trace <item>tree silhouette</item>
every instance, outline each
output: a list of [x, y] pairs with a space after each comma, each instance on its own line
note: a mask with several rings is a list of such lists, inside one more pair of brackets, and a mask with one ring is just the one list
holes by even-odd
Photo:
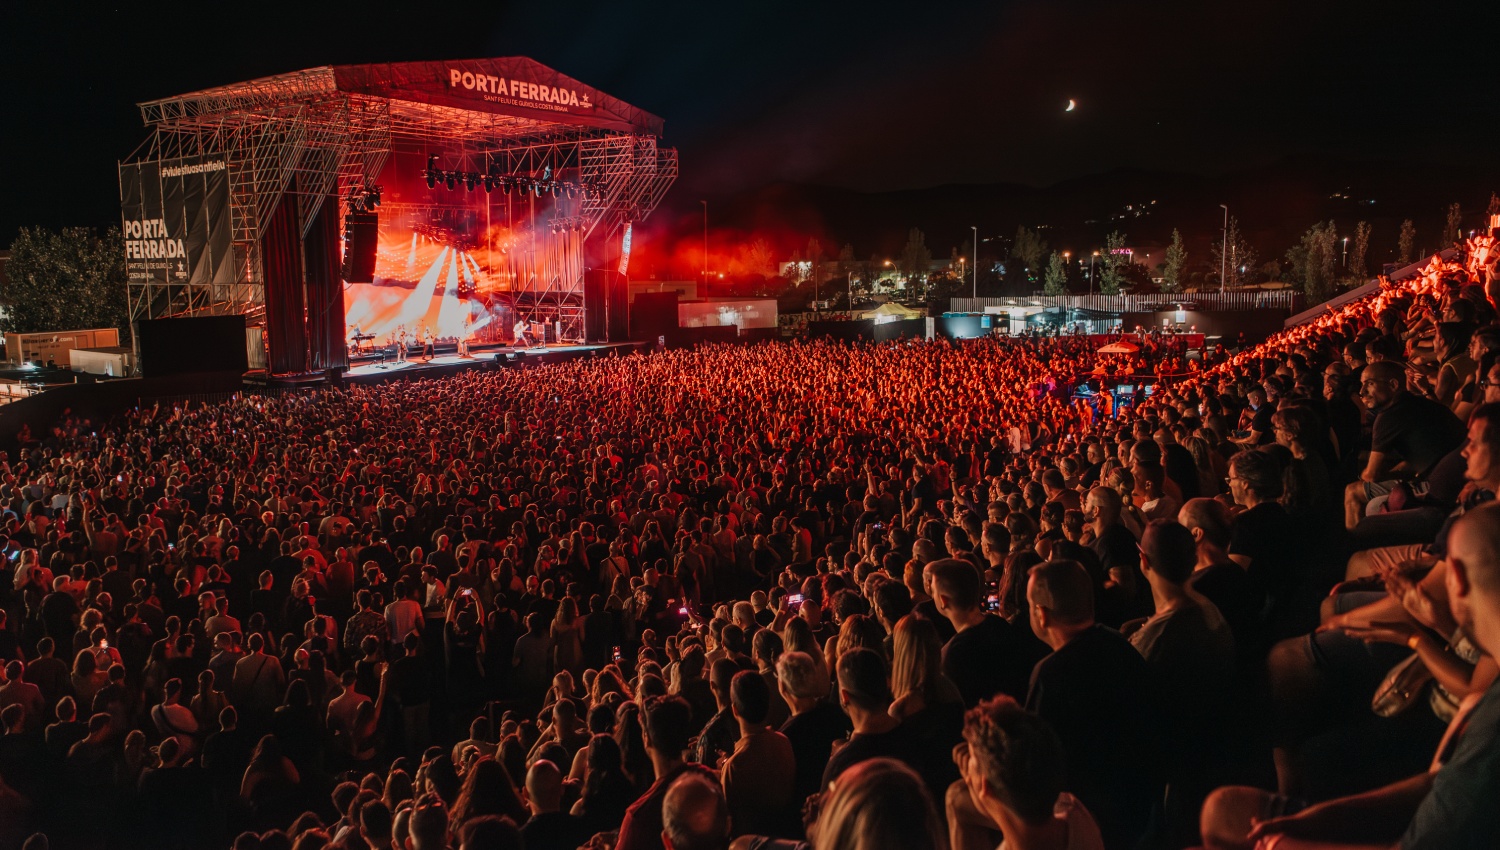
[[909, 233], [908, 241], [903, 249], [899, 262], [901, 271], [905, 274], [908, 280], [925, 279], [930, 270], [931, 262], [931, 253], [925, 244], [925, 234], [917, 228], [913, 227]]
[[1045, 275], [1044, 294], [1051, 296], [1066, 295], [1068, 291], [1066, 271], [1062, 258], [1058, 253], [1052, 252], [1049, 259]]
[[1354, 239], [1354, 245], [1348, 261], [1348, 268], [1349, 274], [1363, 282], [1367, 276], [1366, 258], [1369, 246], [1370, 226], [1367, 222], [1361, 221], [1356, 224]]
[[1115, 231], [1106, 237], [1105, 251], [1101, 257], [1102, 265], [1099, 292], [1104, 295], [1117, 295], [1121, 293], [1125, 280], [1122, 269], [1128, 261], [1125, 249], [1126, 241], [1125, 234]]
[[1243, 232], [1238, 226], [1237, 219], [1231, 216], [1228, 221], [1223, 241], [1215, 245], [1213, 251], [1214, 265], [1224, 270], [1225, 279], [1221, 284], [1226, 287], [1242, 286], [1256, 267], [1256, 252], [1245, 238]]
[[1010, 254], [1011, 259], [1019, 262], [1028, 274], [1035, 275], [1041, 271], [1043, 258], [1047, 255], [1048, 246], [1046, 241], [1041, 239], [1038, 233], [1028, 229], [1023, 225], [1018, 228], [1016, 239]]
[[1451, 204], [1447, 212], [1440, 248], [1453, 246], [1463, 241], [1461, 204], [1455, 202]]
[[111, 227], [102, 239], [96, 238], [90, 228], [65, 228], [59, 232], [23, 227], [10, 247], [10, 259], [5, 269], [8, 282], [5, 294], [11, 302], [0, 325], [3, 332], [24, 333], [127, 326], [128, 316], [124, 239], [119, 227]]
[[1164, 292], [1176, 292], [1181, 289], [1182, 277], [1186, 263], [1187, 253], [1179, 231], [1174, 228], [1172, 236], [1172, 241], [1165, 251], [1165, 268], [1163, 274], [1163, 281], [1160, 288]]

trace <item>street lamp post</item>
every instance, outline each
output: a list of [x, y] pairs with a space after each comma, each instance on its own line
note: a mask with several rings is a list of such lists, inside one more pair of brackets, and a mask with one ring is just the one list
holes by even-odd
[[1347, 250], [1348, 236], [1342, 238], [1343, 248], [1342, 265], [1347, 268]]
[[1227, 242], [1227, 229], [1228, 209], [1227, 205], [1222, 204], [1220, 205], [1224, 210], [1224, 216], [1223, 235], [1221, 245], [1221, 292], [1224, 291], [1226, 282], [1228, 249]]
[[971, 271], [973, 278], [972, 297], [977, 300], [977, 271], [978, 267], [977, 256], [977, 247], [978, 243], [977, 230], [977, 225], [970, 228], [973, 232], [973, 252], [975, 256], [975, 264]]
[[1099, 251], [1093, 251], [1090, 262], [1089, 285], [1089, 294], [1092, 295], [1092, 288], [1094, 280], [1094, 270], [1095, 262], [1099, 255]]

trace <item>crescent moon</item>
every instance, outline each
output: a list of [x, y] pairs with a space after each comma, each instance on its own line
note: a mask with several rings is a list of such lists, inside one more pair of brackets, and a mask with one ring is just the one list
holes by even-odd
[[1066, 108], [1065, 111], [1070, 112], [1075, 110], [1076, 104], [1075, 100], [1070, 99]]

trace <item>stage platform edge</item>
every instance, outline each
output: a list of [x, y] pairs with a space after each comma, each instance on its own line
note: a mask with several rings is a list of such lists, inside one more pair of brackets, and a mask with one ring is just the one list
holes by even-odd
[[[471, 356], [466, 359], [447, 352], [424, 362], [419, 356], [400, 363], [361, 358], [353, 361], [349, 369], [339, 377], [342, 382], [356, 384], [377, 384], [392, 380], [438, 378], [474, 369], [517, 368], [569, 362], [581, 358], [628, 354], [649, 349], [649, 343], [639, 342], [622, 343], [552, 344], [527, 348], [508, 346], [471, 350]], [[324, 373], [283, 376], [268, 376], [263, 372], [249, 372], [244, 377], [245, 386], [256, 388], [314, 388], [328, 384], [328, 376]]]

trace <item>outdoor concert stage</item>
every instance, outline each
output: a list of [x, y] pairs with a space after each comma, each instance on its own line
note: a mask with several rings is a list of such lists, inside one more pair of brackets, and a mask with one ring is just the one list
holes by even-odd
[[[552, 344], [527, 348], [514, 346], [472, 347], [470, 357], [459, 357], [451, 346], [427, 362], [417, 355], [404, 362], [371, 358], [354, 358], [341, 379], [346, 383], [373, 384], [394, 380], [439, 378], [478, 368], [524, 368], [530, 366], [563, 363], [585, 358], [607, 356], [613, 353], [621, 356], [648, 349], [647, 343], [627, 342], [621, 343], [571, 344]], [[246, 374], [245, 383], [250, 387], [313, 387], [328, 384], [326, 374], [307, 374], [295, 376], [267, 376], [263, 370]]]
[[555, 329], [556, 339], [619, 342], [629, 338], [627, 285], [631, 234], [655, 209], [679, 172], [676, 150], [660, 144], [663, 120], [524, 56], [317, 67], [139, 103], [150, 137], [119, 169], [131, 320], [230, 314], [246, 316], [248, 360], [279, 380], [310, 383], [347, 368], [351, 377], [365, 371], [347, 350], [354, 334], [390, 345], [402, 337], [417, 348], [424, 339], [468, 339], [475, 351], [504, 344], [518, 322]]

